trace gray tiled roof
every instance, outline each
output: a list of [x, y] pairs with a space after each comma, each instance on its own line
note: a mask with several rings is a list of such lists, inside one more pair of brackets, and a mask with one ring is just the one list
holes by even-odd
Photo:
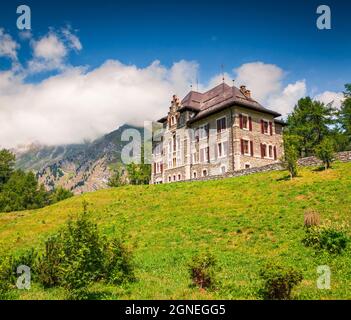
[[[232, 87], [224, 83], [219, 85], [204, 93], [202, 93], [191, 91], [185, 96], [181, 103], [182, 105], [180, 111], [187, 109], [191, 109], [197, 113], [195, 117], [189, 121], [191, 123], [224, 109], [233, 105], [238, 105], [273, 115], [275, 117], [279, 117], [282, 115], [272, 110], [266, 108], [254, 100], [244, 95], [241, 90], [234, 86]], [[167, 119], [163, 118], [159, 121]]]

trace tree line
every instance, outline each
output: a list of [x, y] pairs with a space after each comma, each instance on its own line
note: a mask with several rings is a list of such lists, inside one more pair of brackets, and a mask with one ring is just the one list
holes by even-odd
[[325, 104], [319, 101], [315, 101], [308, 97], [300, 99], [287, 119], [287, 126], [284, 130], [284, 146], [285, 154], [283, 159], [286, 167], [289, 171], [291, 178], [297, 176], [297, 161], [299, 157], [316, 156], [323, 162], [326, 169], [330, 167], [336, 152], [351, 150], [351, 84], [345, 84], [344, 99], [339, 110], [332, 103]]
[[33, 172], [24, 172], [23, 170], [15, 169], [15, 155], [8, 150], [4, 149], [0, 151], [0, 212], [7, 212], [25, 210], [41, 208], [73, 196], [72, 192], [59, 187], [50, 192], [46, 191], [43, 185], [39, 183], [37, 178]]

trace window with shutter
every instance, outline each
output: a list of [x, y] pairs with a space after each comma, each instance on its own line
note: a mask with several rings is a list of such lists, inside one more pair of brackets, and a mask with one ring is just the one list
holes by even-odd
[[222, 157], [223, 156], [222, 143], [218, 143], [217, 147], [218, 145], [218, 157]]
[[241, 113], [239, 116], [239, 121], [240, 129], [243, 129], [243, 116]]
[[224, 117], [222, 118], [217, 120], [217, 133], [219, 133], [225, 130], [226, 130], [226, 117]]
[[252, 131], [252, 119], [253, 118], [249, 117], [249, 131]]
[[243, 150], [242, 154], [245, 155], [249, 155], [250, 153], [250, 149], [249, 151], [250, 145], [250, 144], [248, 140], [242, 139], [242, 152]]
[[269, 144], [268, 151], [269, 158], [272, 158], [273, 156], [273, 147], [270, 145]]

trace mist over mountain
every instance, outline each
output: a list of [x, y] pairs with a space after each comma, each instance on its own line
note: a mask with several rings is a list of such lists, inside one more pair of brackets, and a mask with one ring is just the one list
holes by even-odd
[[111, 175], [111, 167], [121, 162], [121, 152], [123, 148], [128, 142], [122, 141], [121, 137], [124, 130], [129, 129], [137, 129], [143, 138], [143, 129], [128, 125], [123, 125], [116, 130], [96, 140], [79, 144], [74, 144], [55, 146], [44, 146], [36, 143], [18, 148], [12, 151], [16, 154], [16, 167], [28, 171], [34, 171], [39, 179], [39, 182], [43, 184], [47, 190], [51, 190], [58, 186], [61, 186], [77, 194], [85, 192], [89, 192], [105, 188]]

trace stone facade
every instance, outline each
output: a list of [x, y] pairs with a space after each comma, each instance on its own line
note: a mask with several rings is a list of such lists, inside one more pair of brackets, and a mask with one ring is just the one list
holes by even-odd
[[245, 169], [252, 169], [277, 164], [283, 154], [282, 139], [282, 130], [284, 123], [275, 119], [281, 115], [265, 108], [252, 99], [250, 93], [245, 87], [237, 88], [222, 84], [204, 93], [191, 92], [181, 101], [174, 96], [167, 116], [158, 121], [164, 126], [160, 142], [154, 142], [153, 150], [152, 183], [165, 183], [189, 180], [204, 179], [221, 176], [228, 176]]

